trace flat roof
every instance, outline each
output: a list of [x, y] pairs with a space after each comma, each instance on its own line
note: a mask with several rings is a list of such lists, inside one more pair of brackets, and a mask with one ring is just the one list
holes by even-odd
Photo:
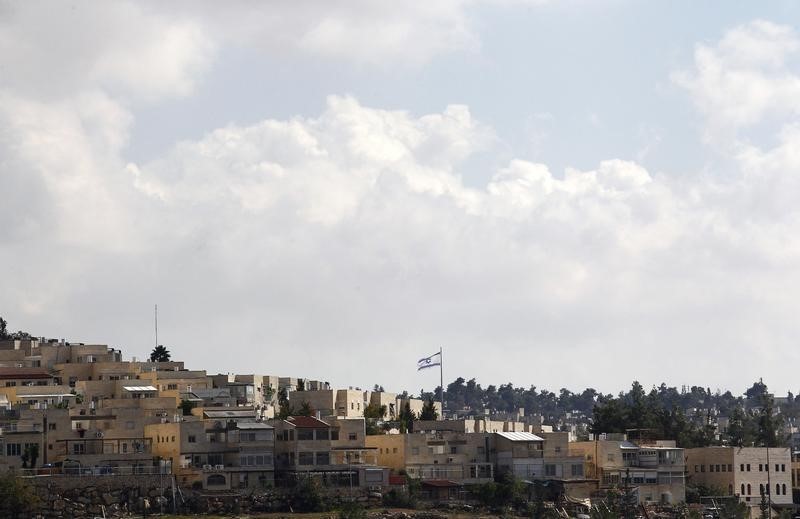
[[512, 441], [544, 441], [544, 439], [538, 436], [531, 433], [525, 432], [496, 432], [495, 434]]
[[237, 429], [274, 429], [274, 427], [262, 422], [241, 422], [237, 424]]
[[250, 418], [254, 418], [256, 414], [254, 410], [237, 411], [227, 410], [222, 411], [216, 410], [207, 410], [203, 412], [207, 418], [224, 418], [233, 417]]

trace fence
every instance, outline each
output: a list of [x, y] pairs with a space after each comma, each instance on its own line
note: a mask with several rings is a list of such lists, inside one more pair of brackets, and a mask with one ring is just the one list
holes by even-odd
[[37, 477], [80, 477], [113, 476], [148, 475], [171, 475], [171, 467], [167, 466], [160, 467], [154, 466], [125, 466], [113, 467], [109, 466], [95, 467], [88, 467], [70, 466], [68, 467], [36, 468], [32, 469], [15, 469], [14, 474], [20, 477], [32, 478]]

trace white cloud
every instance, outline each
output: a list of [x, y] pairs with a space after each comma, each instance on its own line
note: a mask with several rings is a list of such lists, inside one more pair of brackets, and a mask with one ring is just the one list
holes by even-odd
[[49, 3], [35, 2], [4, 3], [4, 16], [0, 17], [0, 57], [4, 70], [0, 77], [0, 87], [28, 96], [55, 98], [72, 95], [83, 89], [103, 88], [128, 97], [154, 99], [166, 96], [182, 96], [191, 93], [197, 79], [209, 67], [215, 53], [215, 44], [200, 24], [184, 15], [166, 15], [139, 3], [123, 2], [96, 3], [92, 2]]
[[681, 71], [673, 74], [674, 81], [689, 91], [696, 106], [707, 122], [707, 138], [724, 144], [739, 137], [739, 131], [748, 129], [768, 117], [796, 117], [800, 109], [800, 79], [791, 65], [800, 47], [800, 39], [791, 28], [766, 21], [760, 20], [731, 29], [716, 45], [698, 44], [695, 51], [695, 68], [691, 71]]
[[[761, 21], [733, 30], [716, 45], [698, 46], [694, 70], [676, 78], [691, 93], [712, 131], [734, 130], [737, 170], [721, 182], [699, 176], [674, 179], [621, 159], [605, 160], [592, 169], [555, 172], [543, 164], [513, 158], [482, 187], [466, 187], [459, 174], [471, 156], [499, 139], [462, 104], [424, 115], [366, 107], [350, 96], [331, 96], [322, 114], [219, 128], [198, 139], [181, 142], [150, 164], [129, 164], [123, 155], [135, 113], [131, 99], [155, 100], [190, 94], [225, 42], [258, 43], [269, 52], [300, 52], [363, 63], [428, 60], [437, 54], [476, 45], [463, 3], [370, 4], [338, 4], [324, 11], [315, 3], [278, 12], [271, 6], [256, 6], [238, 34], [214, 32], [230, 17], [241, 20], [241, 5], [226, 11], [208, 3], [189, 16], [172, 5], [114, 3], [89, 11], [85, 3], [46, 18], [46, 4], [14, 4], [0, 34], [0, 57], [14, 73], [0, 79], [0, 186], [6, 195], [0, 209], [0, 264], [11, 283], [0, 292], [0, 306], [10, 319], [41, 333], [110, 342], [140, 355], [149, 349], [152, 302], [162, 309], [164, 341], [192, 366], [212, 370], [257, 370], [317, 377], [347, 385], [375, 383], [412, 390], [435, 382], [412, 378], [411, 363], [421, 353], [444, 344], [451, 373], [548, 387], [596, 385], [611, 391], [635, 377], [646, 383], [702, 380], [736, 388], [771, 369], [779, 351], [788, 365], [798, 362], [793, 294], [800, 286], [797, 196], [798, 132], [795, 120], [785, 121], [776, 146], [763, 150], [738, 134], [778, 114], [796, 116], [794, 76], [788, 63], [797, 49], [796, 36], [786, 28]], [[709, 370], [720, 358], [749, 359], [739, 371]], [[754, 358], [753, 348], [767, 344], [774, 349]], [[789, 385], [792, 373], [786, 370], [775, 383]]]

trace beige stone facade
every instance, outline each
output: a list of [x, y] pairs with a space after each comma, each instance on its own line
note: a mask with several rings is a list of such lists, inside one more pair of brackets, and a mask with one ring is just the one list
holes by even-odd
[[674, 504], [685, 501], [684, 450], [676, 447], [674, 442], [666, 441], [637, 444], [622, 440], [598, 440], [569, 443], [569, 453], [573, 456], [582, 456], [584, 460], [586, 477], [598, 480], [600, 490], [627, 485], [635, 489], [640, 503], [658, 502]]
[[695, 484], [701, 484], [715, 488], [722, 495], [738, 495], [740, 500], [752, 507], [758, 507], [761, 502], [761, 492], [765, 493], [773, 504], [780, 505], [792, 504], [791, 456], [789, 448], [727, 447], [706, 447], [708, 448], [687, 449], [685, 453], [686, 466], [690, 481]]

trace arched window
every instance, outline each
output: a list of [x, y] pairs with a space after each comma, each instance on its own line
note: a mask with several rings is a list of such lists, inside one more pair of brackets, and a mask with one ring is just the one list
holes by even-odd
[[743, 484], [741, 484], [741, 495], [745, 495], [745, 485]]
[[765, 492], [764, 488], [764, 484], [760, 484], [760, 495], [764, 495]]
[[748, 482], [747, 487], [747, 495], [751, 495], [751, 486]]
[[776, 483], [775, 492], [776, 495], [780, 495], [780, 485]]
[[786, 485], [784, 484], [782, 484], [782, 494], [785, 495], [786, 495]]

